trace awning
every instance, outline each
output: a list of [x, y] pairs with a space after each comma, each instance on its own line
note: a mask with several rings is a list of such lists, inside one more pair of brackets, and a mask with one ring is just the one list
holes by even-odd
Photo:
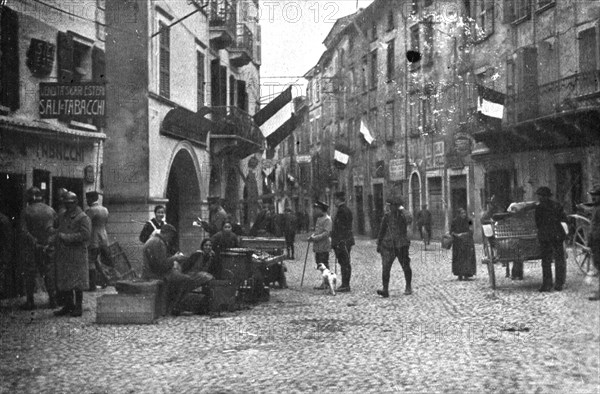
[[214, 123], [199, 113], [196, 113], [182, 107], [171, 109], [166, 115], [162, 122], [160, 130], [160, 134], [167, 135], [175, 138], [184, 139], [207, 147], [207, 137], [210, 131], [214, 130]]
[[78, 137], [94, 139], [106, 139], [106, 133], [86, 131], [74, 129], [58, 124], [51, 123], [41, 120], [32, 120], [14, 117], [10, 117], [0, 115], [0, 128], [5, 128], [24, 132], [46, 136], [53, 135], [77, 136]]

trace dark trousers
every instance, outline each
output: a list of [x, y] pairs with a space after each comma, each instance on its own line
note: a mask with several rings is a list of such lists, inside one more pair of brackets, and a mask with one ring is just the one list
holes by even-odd
[[566, 280], [566, 264], [563, 246], [563, 241], [540, 241], [541, 257], [542, 262], [543, 284], [545, 286], [551, 286], [553, 281], [552, 268], [552, 261], [554, 260], [555, 265], [556, 285], [564, 285]]
[[329, 252], [315, 252], [315, 261], [317, 265], [321, 263], [324, 264], [327, 269], [329, 269]]
[[108, 284], [108, 280], [100, 266], [99, 257], [103, 254], [101, 248], [88, 248], [88, 261], [89, 265], [90, 277], [89, 284], [90, 282], [90, 288], [96, 287], [96, 284], [106, 287]]
[[351, 257], [350, 255], [352, 246], [348, 246], [343, 242], [334, 247], [334, 251], [337, 261], [340, 266], [342, 283], [342, 287], [350, 287], [351, 271]]
[[431, 235], [431, 225], [421, 225], [420, 227], [419, 225], [419, 230], [421, 239], [424, 241], [425, 245], [427, 245], [430, 243]]
[[293, 234], [286, 234], [285, 236], [287, 257], [293, 259], [295, 255], [294, 247], [295, 237], [295, 233]]
[[180, 309], [181, 302], [188, 293], [202, 286], [205, 282], [205, 278], [196, 275], [196, 273], [186, 274], [171, 269], [171, 272], [165, 276], [167, 284], [168, 304], [168, 308], [169, 312]]
[[34, 302], [34, 297], [36, 278], [38, 273], [43, 279], [49, 298], [51, 304], [55, 302], [56, 288], [54, 266], [51, 259], [43, 252], [42, 248], [37, 248], [31, 255], [26, 263], [26, 267], [24, 271], [26, 296], [28, 303], [33, 304]]
[[403, 247], [389, 249], [384, 247], [381, 254], [382, 258], [382, 278], [383, 290], [387, 291], [389, 286], [391, 266], [397, 257], [403, 270], [405, 278], [406, 287], [411, 287], [412, 275], [412, 270], [410, 266], [409, 246], [401, 246]]

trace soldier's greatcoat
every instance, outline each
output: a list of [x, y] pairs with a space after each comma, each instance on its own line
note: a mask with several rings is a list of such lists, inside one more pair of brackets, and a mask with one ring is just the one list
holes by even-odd
[[59, 226], [56, 234], [65, 234], [65, 240], [60, 240], [57, 236], [56, 243], [56, 254], [57, 286], [59, 291], [78, 290], [84, 290], [89, 288], [88, 258], [87, 247], [91, 233], [91, 222], [88, 216], [77, 206], [72, 212], [66, 211], [59, 215]]

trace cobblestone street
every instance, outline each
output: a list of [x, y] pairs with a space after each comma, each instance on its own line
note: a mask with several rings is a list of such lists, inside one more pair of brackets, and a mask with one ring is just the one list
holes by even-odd
[[296, 262], [287, 261], [289, 290], [271, 290], [271, 300], [247, 310], [223, 314], [217, 318], [202, 316], [164, 317], [152, 325], [111, 326], [95, 324], [96, 297], [114, 288], [85, 294], [83, 318], [55, 318], [47, 308], [25, 313], [13, 308], [18, 300], [3, 300], [0, 318], [0, 392], [84, 392], [88, 393], [205, 392], [209, 393], [276, 392], [390, 392], [431, 393], [435, 392], [570, 393], [599, 393], [600, 303], [586, 300], [598, 282], [587, 284], [573, 262], [568, 262], [567, 288], [563, 292], [537, 293], [542, 279], [539, 262], [525, 263], [525, 280], [514, 282], [504, 276], [504, 269], [497, 266], [498, 289], [491, 291], [486, 267], [478, 264], [478, 275], [471, 282], [458, 281], [451, 274], [450, 251], [441, 250], [438, 243], [423, 251], [421, 242], [412, 242], [413, 295], [405, 297], [402, 272], [397, 262], [393, 268], [389, 299], [379, 298], [374, 292], [380, 285], [381, 266], [373, 240], [360, 239], [352, 252], [353, 264], [352, 292], [333, 296], [312, 288], [320, 281], [310, 252], [303, 288], [299, 286], [307, 243], [298, 241]]

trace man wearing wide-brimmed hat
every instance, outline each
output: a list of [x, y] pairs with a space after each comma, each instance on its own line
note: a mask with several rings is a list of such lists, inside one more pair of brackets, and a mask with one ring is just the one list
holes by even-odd
[[556, 279], [554, 284], [554, 288], [557, 292], [563, 290], [566, 279], [566, 264], [563, 243], [566, 238], [566, 235], [561, 222], [566, 222], [567, 218], [563, 208], [558, 202], [552, 200], [552, 191], [547, 187], [543, 186], [537, 189], [536, 194], [538, 197], [539, 203], [535, 209], [535, 221], [538, 233], [542, 263], [543, 283], [540, 292], [548, 292], [552, 290], [553, 283], [552, 268], [552, 262], [554, 259], [555, 267], [555, 273]]
[[[309, 242], [313, 242], [313, 250], [315, 254], [315, 262], [317, 266], [322, 263], [329, 269], [329, 253], [331, 249], [331, 240], [330, 236], [332, 229], [332, 221], [330, 217], [327, 213], [329, 206], [325, 203], [317, 200], [313, 205], [317, 218], [315, 225], [315, 232], [309, 236], [307, 240]], [[322, 289], [326, 288], [322, 285], [315, 288]]]
[[382, 283], [383, 287], [381, 290], [377, 290], [377, 294], [385, 298], [389, 297], [389, 293], [388, 289], [390, 278], [390, 273], [392, 265], [395, 259], [398, 258], [404, 273], [406, 286], [404, 294], [408, 295], [412, 294], [412, 289], [411, 285], [412, 277], [412, 271], [410, 265], [409, 249], [410, 243], [407, 234], [407, 226], [411, 220], [405, 216], [401, 208], [403, 201], [398, 197], [391, 197], [386, 200], [389, 205], [389, 210], [385, 214], [380, 227], [377, 244], [377, 252], [381, 254], [382, 260]]
[[[577, 207], [583, 209], [586, 211], [591, 211], [591, 226], [588, 240], [591, 251], [593, 263], [598, 271], [600, 271], [600, 184], [593, 187], [588, 193], [591, 195], [592, 201], [591, 203], [581, 204]], [[591, 297], [588, 298], [594, 302], [600, 300], [600, 281], [599, 284], [599, 288], [597, 293]]]
[[346, 195], [344, 191], [339, 191], [334, 194], [337, 210], [334, 218], [331, 239], [334, 252], [341, 269], [341, 276], [342, 282], [341, 287], [336, 290], [339, 292], [350, 292], [351, 266], [351, 256], [350, 258], [351, 249], [355, 242], [352, 231], [353, 217], [351, 210], [346, 206]]

